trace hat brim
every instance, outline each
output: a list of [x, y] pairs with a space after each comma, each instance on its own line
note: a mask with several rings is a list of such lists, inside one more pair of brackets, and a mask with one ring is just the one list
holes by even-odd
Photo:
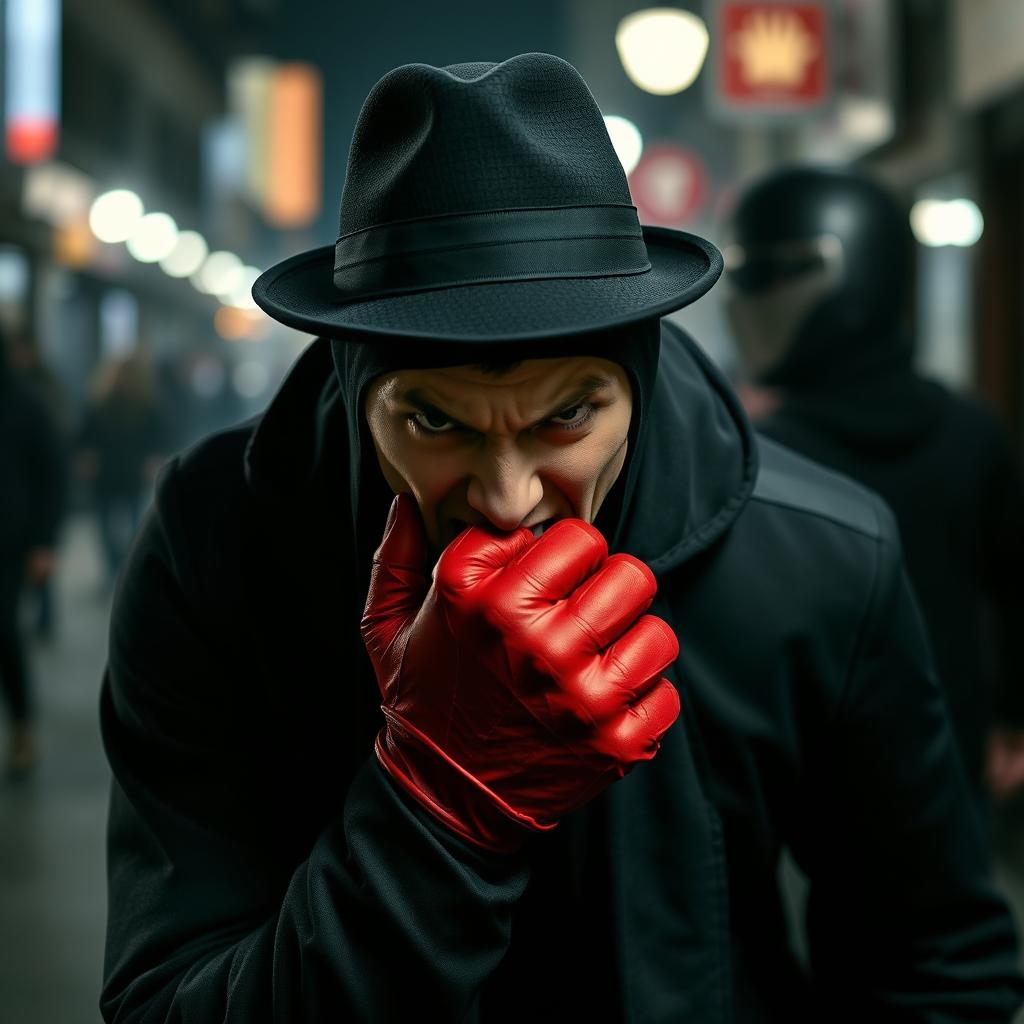
[[704, 295], [720, 277], [723, 264], [719, 250], [707, 240], [682, 230], [642, 225], [651, 270], [638, 274], [587, 278], [578, 277], [463, 285], [356, 301], [339, 301], [333, 282], [334, 246], [327, 246], [295, 255], [266, 270], [253, 285], [252, 297], [265, 312], [283, 324], [315, 335], [370, 340], [376, 335], [462, 342], [514, 341], [586, 333], [663, 315], [687, 305]]

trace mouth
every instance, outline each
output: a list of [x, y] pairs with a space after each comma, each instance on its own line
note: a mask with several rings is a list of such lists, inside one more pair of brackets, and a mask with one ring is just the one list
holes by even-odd
[[[552, 517], [542, 522], [529, 527], [535, 539], [540, 536], [547, 529], [557, 521], [557, 517]], [[454, 533], [452, 540], [470, 525], [463, 520], [454, 520]]]
[[551, 526], [556, 520], [552, 517], [530, 528], [531, 529], [535, 538], [541, 536], [545, 530]]

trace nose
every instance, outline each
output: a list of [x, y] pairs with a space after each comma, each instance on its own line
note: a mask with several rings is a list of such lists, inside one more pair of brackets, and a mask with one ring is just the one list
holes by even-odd
[[543, 497], [543, 485], [532, 462], [515, 451], [498, 454], [492, 452], [483, 456], [483, 462], [471, 478], [467, 493], [467, 501], [476, 510], [486, 517], [497, 530], [508, 532], [517, 529], [537, 506]]

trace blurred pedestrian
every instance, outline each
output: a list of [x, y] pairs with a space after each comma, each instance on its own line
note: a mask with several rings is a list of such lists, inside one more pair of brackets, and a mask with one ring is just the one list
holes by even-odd
[[901, 530], [909, 570], [930, 634], [963, 760], [983, 805], [986, 770], [990, 788], [1001, 797], [1024, 783], [1024, 665], [1019, 628], [1024, 618], [1024, 485], [1003, 429], [986, 407], [914, 372], [915, 339], [907, 328], [913, 249], [908, 213], [889, 191], [861, 171], [847, 168], [787, 167], [768, 174], [745, 190], [732, 217], [733, 244], [726, 250], [727, 308], [744, 368], [760, 392], [756, 427], [763, 434], [874, 489], [892, 506]]
[[26, 584], [37, 585], [51, 576], [55, 566], [56, 535], [63, 503], [64, 488], [63, 467], [57, 430], [42, 400], [11, 368], [6, 340], [0, 336], [0, 536], [0, 684], [10, 729], [10, 740], [6, 765], [8, 777], [22, 777], [30, 771], [39, 757], [35, 729], [36, 712], [19, 618], [19, 608]]
[[80, 473], [91, 481], [97, 521], [107, 572], [106, 584], [111, 587], [139, 522], [144, 498], [166, 453], [166, 419], [149, 365], [141, 352], [135, 351], [102, 364], [94, 381], [93, 392], [80, 429], [78, 463]]
[[[67, 392], [41, 352], [37, 339], [24, 332], [10, 334], [10, 362], [15, 372], [33, 389], [44, 404], [57, 433], [62, 466], [61, 477], [66, 483], [68, 469], [67, 465], [73, 432], [71, 406]], [[29, 587], [30, 599], [34, 606], [34, 632], [40, 640], [51, 641], [56, 631], [56, 601], [54, 591], [54, 578], [52, 573], [40, 582]]]

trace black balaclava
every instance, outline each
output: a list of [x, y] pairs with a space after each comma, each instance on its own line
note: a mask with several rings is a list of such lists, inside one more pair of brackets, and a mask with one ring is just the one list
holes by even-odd
[[488, 361], [520, 360], [581, 355], [605, 358], [625, 368], [632, 388], [632, 414], [629, 427], [626, 459], [618, 478], [602, 504], [594, 524], [608, 540], [609, 553], [615, 553], [621, 540], [622, 514], [634, 492], [648, 438], [649, 411], [660, 354], [661, 318], [653, 318], [605, 331], [522, 342], [468, 343], [398, 339], [363, 341], [331, 339], [334, 362], [346, 410], [351, 462], [351, 496], [355, 549], [354, 553], [362, 594], [367, 593], [372, 556], [381, 541], [393, 493], [382, 472], [363, 411], [366, 386], [381, 373], [406, 369], [466, 365]]
[[912, 345], [901, 324], [909, 287], [915, 245], [907, 211], [895, 195], [864, 171], [851, 167], [792, 166], [774, 169], [749, 187], [741, 198], [730, 224], [733, 244], [726, 248], [725, 299], [736, 342], [753, 377], [764, 385], [803, 392], [909, 368], [913, 357]]

